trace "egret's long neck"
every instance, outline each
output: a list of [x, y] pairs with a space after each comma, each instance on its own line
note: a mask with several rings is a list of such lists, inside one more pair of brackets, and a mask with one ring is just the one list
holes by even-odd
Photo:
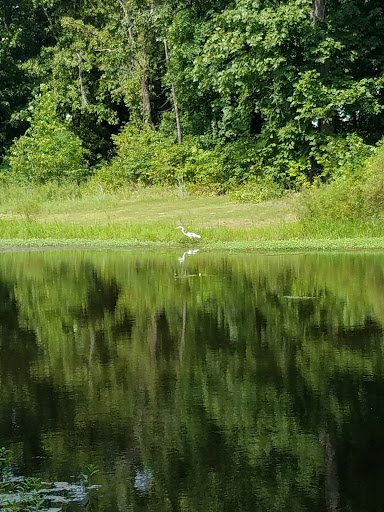
[[182, 232], [185, 236], [185, 231], [183, 227], [181, 227]]

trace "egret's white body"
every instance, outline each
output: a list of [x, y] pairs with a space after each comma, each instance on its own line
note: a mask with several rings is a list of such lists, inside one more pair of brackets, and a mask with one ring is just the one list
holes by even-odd
[[181, 229], [182, 233], [186, 236], [192, 239], [192, 238], [196, 239], [200, 239], [201, 237], [201, 236], [195, 233], [191, 232], [185, 232], [184, 228], [183, 226], [179, 226], [175, 229]]

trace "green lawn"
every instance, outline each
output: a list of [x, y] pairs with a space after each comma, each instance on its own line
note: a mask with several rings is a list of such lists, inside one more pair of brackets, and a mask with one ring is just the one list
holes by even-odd
[[111, 223], [124, 223], [135, 224], [148, 223], [175, 224], [175, 228], [180, 223], [191, 228], [208, 229], [223, 226], [232, 226], [249, 227], [276, 224], [283, 222], [295, 220], [293, 201], [289, 199], [282, 201], [273, 201], [260, 204], [230, 202], [225, 196], [204, 198], [200, 197], [179, 198], [170, 194], [165, 196], [155, 197], [138, 197], [134, 196], [129, 199], [99, 199], [66, 201], [58, 203], [47, 204], [45, 213], [39, 217], [43, 221], [58, 221], [73, 224], [96, 225], [106, 225]]

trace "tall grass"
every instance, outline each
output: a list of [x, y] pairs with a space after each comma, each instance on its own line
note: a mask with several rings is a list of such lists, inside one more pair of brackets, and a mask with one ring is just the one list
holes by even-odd
[[302, 194], [298, 211], [300, 220], [307, 225], [308, 229], [329, 229], [338, 225], [343, 232], [371, 230], [381, 233], [381, 226], [384, 216], [384, 143], [377, 150], [374, 155], [364, 162], [360, 168], [352, 171], [348, 169], [339, 175], [329, 184], [319, 184], [310, 188], [307, 192]]
[[131, 223], [113, 223], [105, 225], [96, 224], [92, 225], [71, 224], [62, 222], [42, 222], [36, 221], [0, 219], [0, 239], [7, 239], [36, 241], [41, 240], [55, 240], [55, 246], [59, 239], [68, 243], [87, 243], [91, 241], [110, 244], [125, 245], [172, 246], [204, 248], [223, 246], [233, 243], [243, 243], [244, 247], [252, 245], [256, 247], [263, 242], [286, 241], [311, 241], [311, 246], [313, 240], [332, 240], [351, 239], [360, 240], [359, 247], [363, 239], [384, 237], [384, 230], [383, 223], [377, 221], [367, 222], [353, 220], [346, 222], [335, 221], [332, 223], [312, 222], [309, 226], [302, 222], [289, 222], [277, 224], [273, 226], [218, 226], [210, 228], [203, 228], [198, 230], [202, 237], [201, 240], [191, 240], [185, 237], [176, 229], [173, 222]]
[[190, 240], [175, 229], [175, 223], [167, 221], [163, 222], [141, 223], [141, 222], [83, 225], [60, 222], [43, 222], [20, 219], [0, 219], [0, 239], [73, 239], [96, 240], [119, 240], [127, 243], [146, 242], [167, 245], [193, 245], [197, 247], [215, 242], [266, 240], [295, 238], [300, 228], [296, 223], [287, 223], [268, 228], [266, 227], [217, 226], [209, 228], [203, 228], [198, 230], [203, 240]]
[[54, 213], [63, 213], [72, 211], [85, 212], [94, 210], [111, 209], [116, 208], [124, 201], [136, 202], [141, 201], [153, 202], [162, 199], [171, 200], [190, 197], [190, 195], [183, 185], [171, 187], [161, 186], [145, 187], [141, 185], [128, 185], [115, 192], [104, 190], [101, 184], [96, 185], [92, 183], [79, 184], [66, 182], [61, 183], [55, 182], [49, 182], [41, 185], [33, 184], [24, 185], [8, 180], [0, 180], [0, 214], [7, 215], [19, 215], [23, 217], [43, 217], [47, 214]]

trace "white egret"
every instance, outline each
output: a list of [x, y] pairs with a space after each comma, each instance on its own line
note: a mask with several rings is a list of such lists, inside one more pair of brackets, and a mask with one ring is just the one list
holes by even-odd
[[200, 239], [201, 237], [201, 236], [195, 233], [191, 232], [185, 232], [184, 228], [183, 226], [179, 226], [175, 229], [181, 229], [182, 233], [186, 236], [192, 239], [192, 238], [196, 239]]

